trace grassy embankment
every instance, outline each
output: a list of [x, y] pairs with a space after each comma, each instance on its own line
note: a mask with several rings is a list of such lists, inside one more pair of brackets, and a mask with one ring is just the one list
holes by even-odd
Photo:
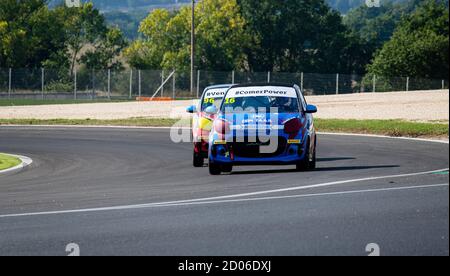
[[[330, 119], [315, 119], [317, 131], [329, 132], [358, 133], [384, 135], [398, 137], [431, 137], [448, 138], [449, 132], [449, 127], [448, 123], [422, 122], [412, 122], [400, 120], [352, 120]], [[0, 119], [0, 125], [68, 125], [91, 126], [112, 126], [169, 127], [178, 122], [178, 125], [189, 126], [189, 120], [180, 121], [176, 119], [142, 118], [131, 118], [129, 119], [103, 120], [89, 119], [53, 119], [49, 120], [29, 119]]]
[[3, 170], [14, 167], [20, 164], [21, 162], [21, 160], [15, 157], [0, 153], [0, 171]]
[[80, 100], [73, 100], [75, 99], [69, 100], [70, 99], [64, 100], [47, 100], [25, 99], [0, 99], [0, 106], [27, 106], [46, 105], [50, 105], [73, 104], [95, 103], [99, 103], [123, 102], [129, 101], [131, 100], [121, 100], [111, 99], [113, 100], [105, 99], [84, 100], [78, 99]]

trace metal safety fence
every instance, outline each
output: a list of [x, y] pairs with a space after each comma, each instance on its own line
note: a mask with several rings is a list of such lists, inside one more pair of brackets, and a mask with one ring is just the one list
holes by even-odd
[[400, 91], [449, 89], [449, 80], [426, 79], [403, 77], [366, 76], [342, 74], [287, 73], [275, 72], [240, 72], [236, 71], [226, 72], [204, 71], [199, 70], [195, 74], [195, 90], [190, 92], [190, 72], [180, 72], [168, 70], [143, 70], [131, 69], [118, 71], [112, 70], [78, 70], [71, 73], [55, 70], [41, 68], [37, 69], [18, 69], [0, 68], [0, 99], [10, 98], [31, 99], [82, 99], [86, 100], [103, 99], [122, 99], [151, 98], [158, 97], [178, 99], [185, 99], [198, 98], [204, 88], [211, 85], [220, 84], [267, 83], [271, 82], [284, 83], [295, 83], [302, 87], [306, 95], [322, 95]]

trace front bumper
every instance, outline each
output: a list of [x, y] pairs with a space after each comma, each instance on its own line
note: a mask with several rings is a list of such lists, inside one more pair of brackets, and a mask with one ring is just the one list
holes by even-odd
[[292, 165], [298, 163], [306, 158], [306, 139], [298, 139], [290, 140], [284, 137], [280, 137], [280, 139], [285, 139], [285, 143], [281, 142], [278, 146], [277, 150], [269, 154], [253, 153], [254, 149], [252, 145], [249, 146], [245, 143], [239, 144], [217, 140], [212, 141], [210, 144], [209, 157], [211, 162], [215, 164], [228, 165]]

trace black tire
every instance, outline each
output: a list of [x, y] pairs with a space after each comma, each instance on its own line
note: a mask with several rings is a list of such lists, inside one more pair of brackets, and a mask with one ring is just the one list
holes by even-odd
[[296, 166], [297, 171], [310, 171], [315, 169], [316, 167], [316, 142], [313, 148], [313, 152], [311, 154], [310, 149], [310, 142], [309, 140], [306, 149], [306, 158], [298, 163]]
[[199, 167], [203, 167], [204, 165], [204, 158], [200, 155], [196, 153], [194, 153], [193, 156], [193, 166], [197, 168]]
[[209, 173], [212, 175], [220, 175], [221, 173], [221, 166], [216, 164], [212, 163], [209, 161]]
[[227, 173], [231, 173], [233, 169], [233, 166], [231, 165], [223, 165], [221, 169], [223, 171], [221, 172]]
[[315, 170], [316, 168], [316, 161], [317, 163], [316, 154], [316, 148], [314, 145], [314, 150], [313, 154], [312, 159], [313, 160], [309, 161], [309, 170]]

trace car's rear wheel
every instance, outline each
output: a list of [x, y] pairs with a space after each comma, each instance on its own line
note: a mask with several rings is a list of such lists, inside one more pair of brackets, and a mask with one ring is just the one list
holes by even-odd
[[199, 154], [194, 152], [193, 157], [193, 166], [196, 167], [203, 167], [204, 165], [204, 160], [203, 156], [202, 156]]
[[215, 164], [210, 161], [209, 162], [209, 173], [212, 175], [220, 175], [222, 171], [221, 168], [221, 166], [217, 164]]
[[307, 171], [314, 170], [316, 167], [316, 143], [314, 143], [314, 146], [311, 151], [310, 145], [310, 141], [308, 141], [308, 145], [307, 143], [305, 158], [296, 165], [297, 172], [298, 171]]

